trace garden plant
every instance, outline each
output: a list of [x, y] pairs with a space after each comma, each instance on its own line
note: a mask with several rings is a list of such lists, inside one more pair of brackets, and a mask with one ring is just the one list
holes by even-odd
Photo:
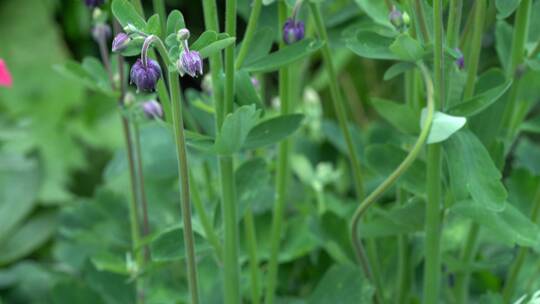
[[[482, 303], [540, 303], [540, 0], [137, 0], [0, 0], [0, 119], [0, 303], [156, 304], [160, 303], [223, 304]], [[67, 56], [63, 38], [73, 52]], [[62, 24], [63, 37], [54, 24]]]

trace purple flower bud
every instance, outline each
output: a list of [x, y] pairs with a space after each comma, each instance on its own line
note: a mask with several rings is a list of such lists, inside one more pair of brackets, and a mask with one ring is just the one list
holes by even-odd
[[117, 34], [113, 40], [112, 45], [112, 51], [115, 52], [120, 52], [125, 49], [131, 40], [131, 38], [125, 33], [121, 32]]
[[139, 57], [132, 67], [130, 73], [131, 83], [134, 83], [137, 87], [137, 91], [153, 91], [157, 82], [161, 76], [161, 69], [158, 63], [151, 59], [147, 59], [146, 65]]
[[405, 29], [408, 24], [410, 20], [408, 15], [403, 13], [394, 6], [393, 6], [391, 11], [390, 12], [388, 17], [391, 24], [397, 29], [401, 31], [401, 30]]
[[185, 48], [183, 52], [181, 53], [180, 58], [177, 63], [177, 67], [179, 72], [182, 76], [186, 73], [192, 77], [196, 77], [203, 74], [203, 62], [198, 51], [191, 51]]
[[286, 44], [290, 44], [294, 43], [303, 39], [305, 35], [305, 27], [303, 22], [301, 21], [296, 21], [295, 19], [289, 18], [285, 23], [283, 27], [283, 39]]
[[464, 69], [465, 65], [465, 60], [464, 56], [459, 48], [456, 48], [454, 49], [458, 55], [458, 57], [455, 61], [455, 63], [458, 67], [460, 70]]
[[153, 119], [162, 118], [163, 116], [163, 110], [161, 106], [158, 102], [154, 100], [150, 100], [143, 103], [142, 106], [143, 111], [145, 114], [149, 119]]
[[104, 0], [84, 0], [85, 3], [87, 7], [92, 8], [98, 7], [104, 3]]
[[103, 23], [99, 23], [92, 28], [92, 36], [96, 42], [100, 43], [110, 38], [111, 34], [111, 29], [108, 25]]

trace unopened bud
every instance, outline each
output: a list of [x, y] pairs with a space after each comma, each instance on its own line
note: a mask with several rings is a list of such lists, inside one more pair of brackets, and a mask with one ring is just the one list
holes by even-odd
[[177, 40], [180, 41], [184, 41], [189, 39], [190, 35], [190, 31], [188, 29], [182, 28], [184, 29], [180, 29], [177, 33]]

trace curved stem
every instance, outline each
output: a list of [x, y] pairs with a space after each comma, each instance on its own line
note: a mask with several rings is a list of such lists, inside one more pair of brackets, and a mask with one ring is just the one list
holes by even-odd
[[[364, 199], [353, 215], [351, 226], [351, 239], [356, 252], [357, 258], [362, 262], [363, 260], [363, 247], [361, 243], [358, 225], [362, 216], [373, 203], [386, 191], [392, 186], [401, 175], [405, 173], [407, 169], [411, 166], [420, 153], [426, 141], [430, 131], [434, 113], [433, 84], [427, 68], [422, 64], [419, 65], [423, 76], [427, 93], [427, 114], [420, 134], [414, 146], [402, 163], [385, 179], [383, 183], [376, 188], [368, 197]], [[371, 277], [369, 267], [363, 263], [362, 263], [363, 269], [367, 277]]]
[[[279, 144], [279, 150], [276, 173], [276, 202], [274, 206], [271, 228], [270, 253], [270, 257], [268, 265], [267, 283], [265, 299], [265, 304], [274, 304], [275, 292], [277, 282], [279, 249], [282, 233], [282, 229], [283, 215], [285, 206], [289, 173], [289, 140], [286, 139]], [[290, 71], [289, 67], [284, 67], [279, 70], [279, 93], [281, 104], [281, 114], [286, 114], [290, 113], [290, 106], [289, 102], [290, 92]], [[287, 7], [285, 1], [280, 1], [278, 5], [279, 24], [283, 24], [287, 18]], [[280, 48], [285, 47], [284, 41], [281, 41]]]
[[253, 0], [253, 7], [249, 19], [242, 44], [236, 60], [236, 67], [237, 69], [241, 68], [247, 54], [250, 48], [255, 32], [259, 18], [262, 6], [262, 0]]

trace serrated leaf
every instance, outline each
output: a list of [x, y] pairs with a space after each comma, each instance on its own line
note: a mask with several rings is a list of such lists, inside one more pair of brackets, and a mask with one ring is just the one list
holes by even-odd
[[250, 131], [254, 127], [258, 120], [260, 113], [253, 104], [250, 106], [243, 106], [237, 109], [234, 113], [228, 114], [224, 121], [215, 143], [215, 150], [222, 155], [231, 155], [241, 149]]
[[[465, 117], [452, 116], [438, 111], [434, 113], [431, 129], [427, 140], [427, 144], [431, 144], [441, 142], [447, 140], [451, 136], [462, 128], [465, 124], [467, 120]], [[427, 114], [427, 110], [424, 108], [422, 111], [421, 116], [420, 126], [424, 125], [425, 118]]]
[[146, 23], [144, 19], [140, 15], [130, 2], [126, 0], [114, 0], [111, 5], [111, 9], [114, 15], [123, 28], [130, 24], [134, 26], [140, 31], [144, 31], [146, 27]]
[[249, 133], [243, 147], [245, 149], [255, 149], [277, 143], [282, 140], [283, 140], [292, 134], [299, 128], [304, 117], [302, 114], [290, 114], [288, 115], [282, 115], [269, 119], [257, 124]]

